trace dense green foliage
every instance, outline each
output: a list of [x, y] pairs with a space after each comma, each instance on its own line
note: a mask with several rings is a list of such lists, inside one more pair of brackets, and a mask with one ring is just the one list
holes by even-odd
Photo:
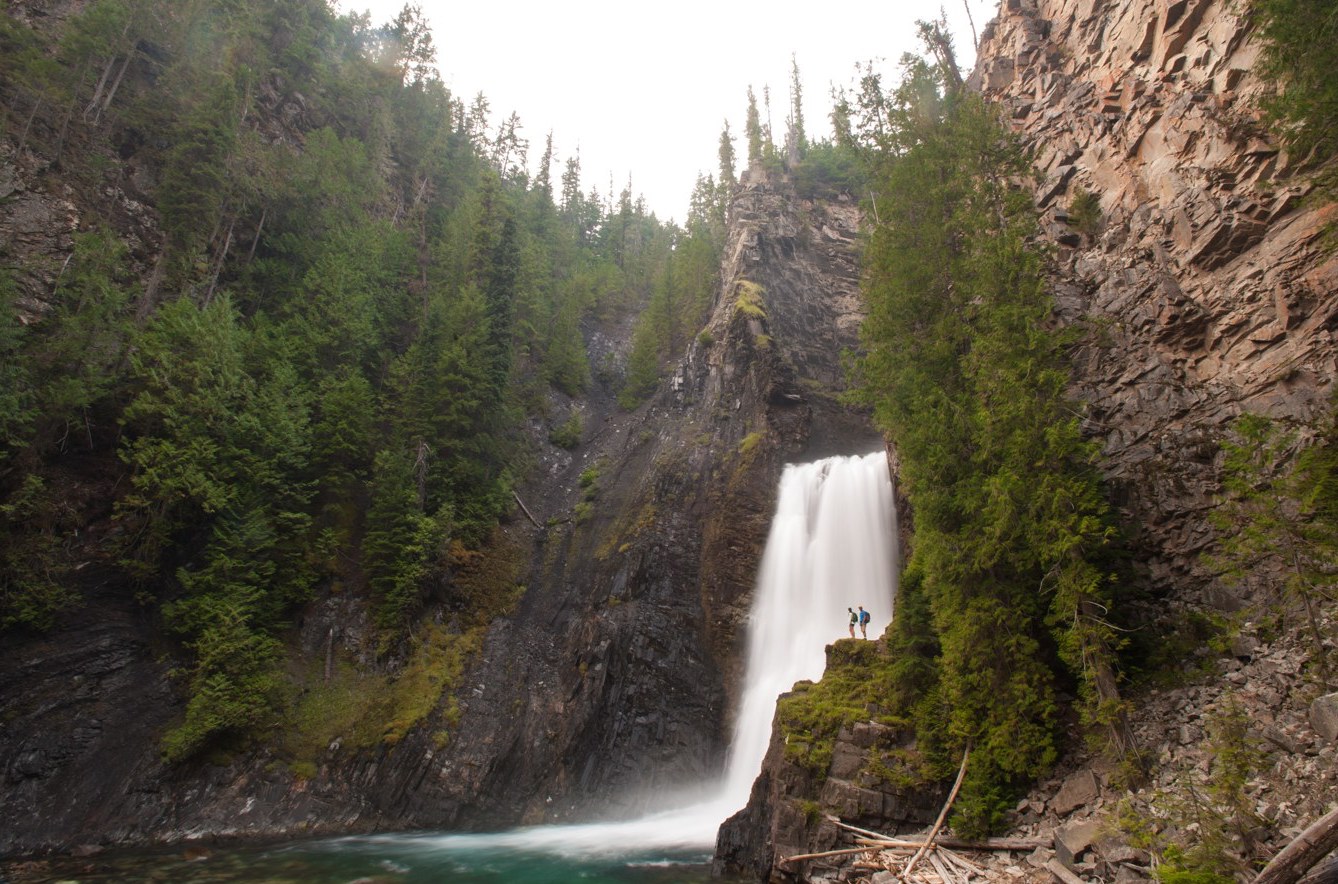
[[1338, 67], [1338, 5], [1332, 0], [1253, 0], [1251, 5], [1264, 39], [1263, 73], [1276, 83], [1276, 91], [1264, 105], [1286, 141], [1299, 156], [1323, 162], [1338, 154], [1338, 84], [1332, 74]]
[[1228, 580], [1276, 588], [1284, 608], [1299, 607], [1303, 612], [1314, 650], [1313, 658], [1321, 681], [1331, 688], [1335, 683], [1319, 611], [1323, 604], [1338, 600], [1338, 521], [1334, 496], [1338, 475], [1338, 442], [1333, 415], [1314, 443], [1298, 451], [1300, 443], [1295, 434], [1265, 417], [1246, 413], [1233, 424], [1232, 433], [1223, 443], [1223, 499], [1211, 518], [1223, 537], [1213, 562]]
[[[48, 629], [78, 600], [72, 568], [89, 558], [122, 575], [112, 581], [151, 606], [188, 652], [181, 680], [189, 695], [185, 720], [163, 742], [166, 756], [177, 760], [286, 719], [283, 630], [322, 587], [364, 594], [387, 660], [454, 658], [479, 642], [476, 634], [423, 639], [416, 624], [427, 601], [466, 613], [503, 608], [501, 600], [463, 590], [452, 560], [488, 541], [529, 458], [525, 415], [545, 413], [549, 389], [577, 396], [592, 383], [583, 334], [593, 323], [642, 310], [640, 346], [628, 378], [601, 375], [632, 406], [654, 389], [663, 362], [691, 342], [713, 290], [723, 225], [723, 189], [703, 180], [686, 227], [660, 222], [627, 187], [620, 195], [582, 192], [579, 157], [568, 158], [556, 188], [552, 136], [531, 180], [527, 140], [515, 114], [495, 124], [482, 94], [465, 104], [437, 80], [431, 36], [414, 6], [379, 28], [360, 15], [339, 16], [322, 0], [240, 0], [234, 3], [98, 0], [48, 34], [0, 15], [0, 119], [6, 139], [81, 197], [80, 231], [67, 261], [55, 266], [6, 250], [11, 273], [0, 282], [0, 616], [4, 628]], [[163, 236], [158, 250], [103, 195], [131, 176]], [[115, 518], [74, 492], [78, 469], [106, 477]], [[580, 444], [580, 422], [555, 435], [564, 445]]]
[[864, 260], [870, 313], [864, 329], [867, 353], [858, 364], [863, 395], [898, 448], [901, 484], [916, 517], [912, 556], [894, 631], [917, 658], [900, 661], [898, 714], [914, 714], [923, 750], [946, 773], [969, 745], [973, 756], [957, 811], [958, 827], [976, 832], [994, 827], [1014, 788], [1046, 769], [1056, 756], [1063, 688], [1077, 683], [1088, 716], [1112, 725], [1112, 739], [1123, 744], [1113, 664], [1112, 583], [1099, 559], [1113, 536], [1093, 465], [1095, 450], [1081, 436], [1077, 412], [1065, 399], [1064, 338], [1049, 328], [1050, 303], [1043, 286], [1043, 256], [1033, 243], [1037, 223], [1029, 194], [1011, 183], [1028, 173], [1027, 159], [990, 107], [955, 86], [952, 66], [909, 59], [901, 86], [887, 96], [866, 81], [859, 107], [860, 139], [870, 167], [876, 221]]

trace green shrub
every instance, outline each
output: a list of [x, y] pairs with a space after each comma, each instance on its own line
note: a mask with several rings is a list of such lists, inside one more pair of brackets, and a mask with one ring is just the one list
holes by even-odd
[[583, 431], [583, 420], [579, 412], [573, 410], [569, 417], [561, 424], [553, 428], [549, 434], [549, 441], [556, 446], [569, 450], [577, 448], [580, 444]]
[[739, 313], [747, 317], [762, 319], [766, 317], [762, 299], [764, 288], [759, 284], [749, 280], [740, 280], [737, 284], [736, 308]]
[[1099, 232], [1102, 219], [1102, 215], [1099, 198], [1094, 194], [1078, 186], [1070, 203], [1068, 211], [1070, 224], [1078, 231], [1089, 236], [1094, 236]]

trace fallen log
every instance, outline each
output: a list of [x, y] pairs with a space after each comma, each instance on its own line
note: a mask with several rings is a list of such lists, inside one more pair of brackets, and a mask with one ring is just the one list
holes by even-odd
[[939, 855], [942, 851], [934, 850], [927, 855], [932, 866], [933, 865], [941, 880], [946, 884], [956, 884], [961, 879], [958, 875], [949, 870], [947, 866]]
[[783, 858], [778, 863], [785, 864], [798, 861], [837, 856], [850, 855], [859, 853], [876, 852], [878, 847], [865, 846], [863, 847], [849, 848], [806, 854], [795, 855]]
[[[998, 851], [1031, 851], [1048, 843], [1032, 839], [995, 838], [973, 841], [951, 837], [942, 837], [937, 839], [936, 843], [955, 850]], [[876, 843], [886, 847], [918, 849], [924, 842], [923, 838], [916, 840], [888, 835], [848, 824], [829, 814], [826, 818], [838, 827], [865, 837], [869, 843]]]
[[984, 876], [984, 870], [964, 858], [955, 852], [942, 846], [941, 840], [935, 853], [936, 853], [969, 876], [973, 874], [976, 875]]
[[894, 836], [870, 830], [864, 829], [845, 823], [835, 816], [828, 814], [825, 818], [840, 828], [848, 830], [864, 836], [880, 840], [895, 840]]
[[[1033, 851], [1040, 846], [1049, 846], [1046, 842], [1034, 839], [1006, 838], [993, 838], [974, 841], [942, 836], [934, 841], [935, 845], [955, 850], [968, 850], [985, 852], [996, 851]], [[894, 839], [879, 840], [881, 839], [863, 838], [858, 840], [872, 847], [918, 849], [926, 843], [922, 840]]]
[[1254, 880], [1254, 884], [1293, 884], [1328, 854], [1338, 848], [1338, 807], [1335, 807], [1308, 827], [1270, 861]]
[[543, 527], [535, 518], [528, 508], [519, 497], [517, 493], [513, 489], [513, 497], [531, 523], [539, 528]]

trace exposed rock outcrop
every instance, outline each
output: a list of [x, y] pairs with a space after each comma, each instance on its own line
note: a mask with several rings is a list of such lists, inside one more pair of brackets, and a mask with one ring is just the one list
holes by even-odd
[[[755, 780], [747, 805], [721, 825], [713, 865], [714, 875], [773, 881], [803, 880], [809, 869], [804, 863], [781, 864], [789, 856], [821, 852], [847, 846], [841, 839], [848, 836], [828, 819], [832, 815], [849, 824], [891, 835], [920, 830], [933, 821], [948, 790], [901, 786], [875, 771], [887, 755], [914, 745], [913, 735], [873, 720], [842, 729], [834, 738], [831, 763], [826, 770], [818, 773], [787, 757], [787, 736], [775, 725], [760, 776]], [[863, 646], [862, 640], [842, 640], [827, 647], [827, 668], [850, 664], [850, 652]]]
[[[1161, 592], [1208, 588], [1196, 558], [1215, 538], [1203, 515], [1217, 491], [1216, 444], [1233, 418], [1246, 410], [1297, 423], [1311, 422], [1325, 410], [1335, 374], [1334, 328], [1338, 320], [1338, 259], [1320, 247], [1319, 234], [1335, 207], [1305, 202], [1308, 180], [1258, 123], [1254, 102], [1265, 87], [1253, 71], [1260, 50], [1245, 6], [1210, 0], [1127, 0], [1109, 5], [1082, 0], [1006, 0], [982, 38], [974, 84], [1003, 107], [1015, 128], [1033, 148], [1040, 177], [1036, 201], [1059, 248], [1055, 295], [1061, 320], [1089, 330], [1076, 361], [1076, 393], [1088, 404], [1086, 430], [1104, 441], [1103, 468], [1151, 589]], [[1069, 213], [1081, 189], [1100, 199], [1099, 227], [1082, 233]], [[1237, 605], [1220, 586], [1210, 594], [1219, 606]]]
[[[763, 178], [743, 187], [733, 201], [718, 304], [663, 391], [632, 418], [612, 418], [589, 453], [568, 468], [566, 483], [591, 463], [602, 463], [592, 514], [544, 537], [521, 611], [491, 635], [480, 681], [491, 695], [529, 697], [522, 714], [503, 713], [469, 692], [462, 699], [462, 743], [442, 765], [491, 765], [491, 772], [459, 793], [471, 808], [460, 822], [507, 822], [520, 817], [529, 822], [567, 819], [597, 810], [625, 814], [682, 787], [706, 782], [722, 765], [741, 661], [744, 618], [784, 462], [876, 449], [882, 444], [866, 419], [834, 401], [842, 381], [841, 350], [856, 347], [860, 311], [855, 243], [859, 210], [851, 203], [800, 200], [785, 186]], [[556, 499], [557, 517], [576, 501]]]
[[[1085, 431], [1103, 443], [1101, 464], [1134, 560], [1135, 576], [1153, 596], [1233, 610], [1251, 602], [1269, 574], [1235, 588], [1219, 584], [1200, 562], [1218, 536], [1206, 517], [1220, 490], [1219, 444], [1235, 416], [1254, 411], [1302, 428], [1326, 413], [1338, 362], [1338, 259], [1320, 243], [1321, 228], [1335, 217], [1335, 206], [1308, 201], [1309, 179], [1259, 124], [1254, 102], [1265, 87], [1253, 71], [1260, 50], [1245, 6], [1212, 0], [1006, 0], [983, 36], [971, 85], [999, 106], [1033, 152], [1038, 173], [1035, 198], [1055, 254], [1052, 281], [1058, 320], [1084, 333], [1075, 354], [1074, 396], [1085, 404]], [[1203, 721], [1228, 692], [1240, 692], [1263, 737], [1288, 743], [1257, 793], [1268, 793], [1270, 776], [1287, 799], [1262, 798], [1282, 828], [1297, 824], [1294, 806], [1332, 800], [1334, 784], [1312, 760], [1330, 749], [1301, 731], [1312, 690], [1276, 683], [1277, 666], [1299, 667], [1291, 647], [1244, 671], [1240, 662], [1226, 661], [1224, 680], [1139, 700], [1138, 735], [1165, 771], [1157, 786], [1205, 764]], [[1097, 844], [1093, 812], [1109, 804], [1109, 772], [1071, 762], [1066, 773], [1019, 802], [1014, 821], [1023, 832], [1056, 842], [1026, 862], [1005, 858], [990, 867], [999, 879], [1052, 880], [1046, 864], [1057, 860], [1068, 872], [1136, 875], [1139, 859], [1120, 844]], [[783, 761], [778, 734], [749, 807], [722, 828], [717, 866], [792, 881], [798, 872], [774, 865], [780, 856], [829, 849], [836, 840], [830, 827], [802, 824], [794, 809], [808, 802], [816, 816], [831, 812], [819, 777], [803, 781]], [[1291, 789], [1297, 764], [1310, 772], [1318, 800]], [[905, 820], [861, 814], [868, 828], [895, 831]], [[1083, 217], [1084, 192], [1095, 197], [1100, 211]], [[845, 733], [835, 755], [859, 751]], [[843, 873], [807, 870], [808, 880]]]

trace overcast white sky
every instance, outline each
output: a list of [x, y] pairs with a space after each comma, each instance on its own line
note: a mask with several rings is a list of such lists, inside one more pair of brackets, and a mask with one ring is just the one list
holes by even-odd
[[[583, 189], [621, 190], [631, 175], [633, 188], [663, 220], [684, 218], [698, 172], [717, 173], [718, 138], [727, 117], [739, 156], [747, 156], [743, 135], [748, 85], [752, 85], [761, 110], [764, 86], [770, 85], [773, 130], [778, 143], [784, 136], [792, 53], [801, 74], [805, 128], [810, 137], [829, 137], [830, 86], [854, 83], [857, 63], [880, 61], [887, 83], [904, 51], [917, 50], [913, 23], [946, 12], [964, 70], [975, 61], [967, 5], [978, 33], [997, 10], [998, 0], [889, 0], [737, 2], [733, 0], [673, 0], [652, 4], [612, 0], [523, 0], [452, 3], [419, 0], [432, 27], [440, 71], [446, 86], [468, 103], [480, 90], [489, 98], [494, 124], [515, 110], [530, 142], [530, 169], [538, 163], [548, 131], [553, 131], [556, 156], [553, 177], [560, 176], [563, 162], [580, 148]], [[387, 23], [405, 4], [404, 0], [338, 0], [341, 11], [371, 13], [373, 24]]]

